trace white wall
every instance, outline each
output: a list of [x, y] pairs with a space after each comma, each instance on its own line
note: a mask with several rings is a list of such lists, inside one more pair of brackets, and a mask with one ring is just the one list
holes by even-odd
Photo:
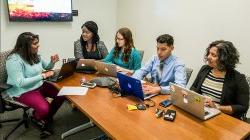
[[241, 64], [237, 66], [240, 72], [250, 75], [250, 69], [248, 56], [250, 51], [249, 47], [250, 43], [249, 35], [250, 31], [250, 7], [249, 9], [250, 1], [248, 0], [174, 0], [118, 0], [117, 13], [117, 27], [127, 26], [133, 31], [136, 48], [145, 49], [144, 62], [151, 57], [152, 53], [157, 53], [155, 48], [156, 44], [155, 38], [159, 35], [166, 33], [173, 35], [175, 40], [175, 48], [174, 53], [183, 59], [186, 65], [194, 69], [194, 71], [190, 80], [189, 84], [192, 82], [203, 62], [202, 60], [205, 49], [211, 41], [222, 39], [232, 41], [240, 52], [240, 58]]
[[9, 22], [7, 14], [6, 3], [1, 0], [1, 51], [13, 48], [18, 34], [25, 31], [30, 31], [39, 34], [41, 39], [41, 46], [40, 50], [42, 54], [48, 57], [54, 53], [58, 53], [63, 58], [73, 57], [73, 41], [78, 38], [81, 32], [80, 27], [82, 23], [88, 20], [93, 20], [97, 22], [99, 26], [99, 31], [101, 38], [110, 50], [114, 44], [114, 36], [116, 29], [124, 26], [128, 27], [132, 30], [136, 47], [145, 50], [143, 62], [147, 61], [155, 51], [156, 42], [155, 40], [157, 36], [164, 33], [168, 33], [174, 36], [175, 42], [175, 49], [174, 53], [182, 58], [186, 65], [194, 69], [190, 82], [191, 83], [200, 67], [203, 63], [202, 59], [206, 48], [210, 42], [219, 39], [223, 39], [232, 41], [238, 49], [241, 55], [240, 59], [241, 63], [238, 67], [239, 71], [250, 76], [250, 70], [248, 57], [250, 42], [248, 33], [250, 32], [250, 9], [248, 8], [250, 4], [250, 0], [211, 0], [207, 1], [203, 0], [127, 0], [73, 0], [73, 9], [79, 10], [79, 16], [74, 17], [73, 22], [57, 22], [53, 23], [49, 22], [30, 22], [26, 23], [18, 22]]
[[[58, 53], [61, 59], [62, 58], [74, 57], [73, 50], [73, 42], [80, 37], [81, 31], [80, 27], [85, 21], [90, 20], [95, 20], [99, 27], [99, 34], [102, 39], [110, 50], [113, 46], [114, 42], [114, 37], [116, 30], [116, 14], [117, 0], [72, 0], [73, 4], [73, 9], [78, 10], [78, 16], [73, 16], [73, 22], [9, 22], [8, 16], [8, 12], [5, 0], [1, 0], [1, 16], [0, 14], [1, 22], [1, 51], [12, 49], [14, 46], [18, 35], [23, 32], [28, 31], [32, 32], [40, 36], [40, 53], [49, 59], [50, 55], [53, 54]], [[60, 62], [57, 66], [60, 66]]]

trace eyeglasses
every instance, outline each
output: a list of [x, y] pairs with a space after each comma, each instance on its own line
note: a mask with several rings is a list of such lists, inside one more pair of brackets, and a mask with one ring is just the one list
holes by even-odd
[[116, 38], [116, 40], [124, 40], [124, 38]]

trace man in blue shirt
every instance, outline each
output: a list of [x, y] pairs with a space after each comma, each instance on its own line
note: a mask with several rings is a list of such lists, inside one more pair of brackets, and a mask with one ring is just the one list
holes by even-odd
[[162, 34], [164, 35], [161, 35], [156, 39], [157, 43], [157, 55], [159, 56], [153, 56], [149, 62], [143, 67], [135, 72], [132, 76], [133, 77], [137, 79], [143, 79], [146, 75], [150, 73], [151, 77], [151, 82], [155, 84], [153, 85], [143, 85], [143, 89], [144, 93], [155, 93], [168, 94], [170, 89], [169, 84], [171, 82], [184, 86], [186, 85], [186, 73], [184, 63], [179, 60], [181, 59], [171, 54], [174, 49], [174, 40], [172, 36], [167, 34]]

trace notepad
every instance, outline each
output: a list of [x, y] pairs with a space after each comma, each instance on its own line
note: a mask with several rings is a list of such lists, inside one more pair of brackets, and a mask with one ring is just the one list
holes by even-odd
[[88, 90], [88, 88], [84, 87], [69, 86], [65, 86], [63, 87], [62, 87], [58, 94], [58, 96], [71, 95], [86, 95], [86, 94]]

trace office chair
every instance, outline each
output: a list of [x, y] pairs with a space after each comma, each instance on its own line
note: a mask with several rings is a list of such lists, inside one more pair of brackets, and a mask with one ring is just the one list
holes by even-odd
[[141, 57], [141, 62], [143, 60], [144, 52], [144, 50], [138, 50], [139, 53]]
[[185, 68], [186, 72], [187, 84], [190, 79], [191, 75], [193, 71], [193, 69], [187, 67]]
[[27, 110], [30, 108], [25, 105], [21, 103], [16, 101], [10, 97], [6, 94], [5, 95], [5, 91], [11, 87], [10, 85], [6, 84], [7, 78], [7, 72], [5, 66], [5, 62], [6, 58], [10, 52], [11, 51], [0, 52], [0, 113], [4, 113], [6, 111], [11, 111], [19, 109], [22, 109], [23, 111], [22, 118], [20, 119], [14, 119], [4, 120], [0, 120], [0, 125], [3, 123], [11, 122], [15, 121], [19, 121], [16, 125], [4, 138], [6, 140], [7, 140], [10, 135], [18, 128], [23, 124], [24, 124], [25, 128], [28, 128], [28, 117]]
[[[247, 118], [247, 113], [246, 113], [242, 116], [242, 120], [250, 124], [250, 118]], [[246, 79], [248, 83], [249, 87], [249, 93], [250, 91], [250, 77], [248, 76], [246, 76]], [[249, 107], [250, 105], [250, 97], [249, 99]], [[248, 112], [250, 112], [250, 109], [248, 109]], [[250, 96], [250, 95], [249, 94], [249, 96]]]

